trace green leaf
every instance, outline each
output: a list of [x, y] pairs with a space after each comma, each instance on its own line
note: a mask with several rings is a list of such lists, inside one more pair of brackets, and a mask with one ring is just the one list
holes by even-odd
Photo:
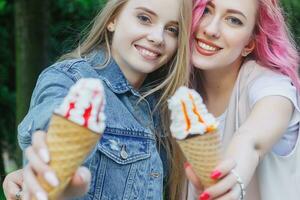
[[6, 1], [4, 0], [0, 0], [0, 14], [3, 10], [4, 11], [6, 5]]

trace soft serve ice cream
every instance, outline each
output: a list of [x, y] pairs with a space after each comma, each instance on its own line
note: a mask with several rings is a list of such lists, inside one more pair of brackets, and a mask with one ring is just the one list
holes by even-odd
[[71, 121], [77, 124], [85, 127], [97, 133], [102, 133], [105, 128], [105, 116], [103, 112], [103, 108], [105, 103], [104, 89], [100, 81], [97, 79], [88, 78], [90, 79], [81, 79], [73, 86], [71, 88], [68, 94], [64, 99], [63, 102], [58, 109], [55, 110], [55, 113], [62, 116]]
[[205, 106], [201, 97], [195, 90], [190, 89], [186, 87], [180, 87], [175, 93], [168, 101], [168, 106], [171, 112], [171, 124], [170, 129], [174, 138], [181, 140], [189, 136], [196, 135], [202, 135], [216, 130], [218, 124], [216, 120], [212, 114], [208, 113], [206, 106]]

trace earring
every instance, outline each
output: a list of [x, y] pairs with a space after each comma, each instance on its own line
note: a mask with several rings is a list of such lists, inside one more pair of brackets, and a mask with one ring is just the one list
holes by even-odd
[[242, 54], [243, 58], [244, 57], [248, 56], [249, 52], [245, 51], [243, 51]]
[[112, 24], [109, 24], [107, 27], [108, 31], [113, 32], [114, 30], [114, 28]]

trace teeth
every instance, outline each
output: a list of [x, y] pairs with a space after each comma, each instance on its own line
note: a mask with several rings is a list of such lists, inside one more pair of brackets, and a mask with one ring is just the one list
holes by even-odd
[[198, 45], [202, 48], [209, 51], [215, 51], [218, 49], [214, 47], [213, 47], [201, 42], [198, 42]]
[[159, 55], [155, 53], [147, 50], [145, 49], [140, 49], [141, 54], [152, 57], [156, 57]]

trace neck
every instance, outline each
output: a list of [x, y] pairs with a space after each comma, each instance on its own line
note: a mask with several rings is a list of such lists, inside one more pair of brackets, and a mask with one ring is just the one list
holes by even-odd
[[238, 74], [238, 70], [233, 70], [224, 69], [220, 70], [216, 70], [206, 71], [202, 72], [203, 78], [202, 83], [204, 88], [207, 95], [219, 96], [232, 89], [235, 83]]
[[236, 64], [231, 66], [218, 69], [202, 71], [201, 73], [202, 79], [202, 85], [205, 92], [203, 95], [205, 104], [207, 105], [208, 111], [217, 116], [221, 115], [226, 109], [229, 103], [230, 97], [238, 75], [241, 64]]
[[146, 78], [147, 74], [145, 73], [139, 72], [135, 70], [134, 69], [127, 66], [126, 68], [126, 65], [128, 65], [119, 61], [121, 60], [115, 57], [117, 56], [113, 56], [120, 69], [124, 75], [127, 80], [130, 84], [134, 88], [138, 90], [142, 85], [144, 81]]
[[138, 90], [142, 85], [146, 77], [146, 76], [141, 77], [128, 75], [128, 76], [123, 72], [124, 73], [126, 78], [131, 85], [136, 89]]
[[147, 74], [140, 73], [135, 71], [132, 69], [130, 69], [122, 67], [122, 65], [119, 65], [120, 69], [129, 83], [130, 83], [131, 86], [137, 90], [141, 87], [143, 83], [146, 78]]

